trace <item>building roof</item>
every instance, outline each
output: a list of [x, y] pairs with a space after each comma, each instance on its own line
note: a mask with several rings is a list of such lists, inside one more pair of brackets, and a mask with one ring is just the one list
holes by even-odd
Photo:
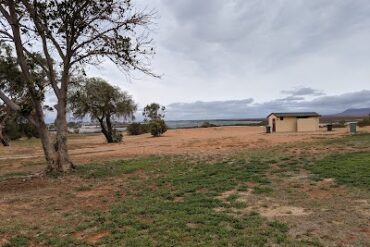
[[271, 115], [275, 115], [277, 117], [318, 117], [322, 116], [315, 112], [282, 112], [278, 113], [272, 113], [267, 116], [270, 117]]

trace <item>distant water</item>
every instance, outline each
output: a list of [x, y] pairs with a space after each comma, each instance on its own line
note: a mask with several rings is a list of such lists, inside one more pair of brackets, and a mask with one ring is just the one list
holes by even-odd
[[261, 123], [261, 121], [241, 120], [182, 120], [178, 121], [166, 121], [166, 123], [168, 127], [173, 129], [184, 128], [188, 128], [201, 127], [204, 122], [208, 122], [215, 125], [219, 126], [223, 126], [244, 125], [248, 125]]

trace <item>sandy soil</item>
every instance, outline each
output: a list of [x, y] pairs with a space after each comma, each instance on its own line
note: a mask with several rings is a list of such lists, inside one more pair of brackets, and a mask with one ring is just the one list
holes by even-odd
[[[295, 238], [307, 236], [318, 236], [328, 246], [348, 246], [359, 239], [368, 240], [370, 231], [368, 225], [370, 214], [370, 200], [368, 194], [357, 190], [351, 190], [344, 186], [339, 186], [331, 179], [316, 182], [309, 178], [309, 173], [304, 170], [294, 173], [290, 171], [280, 172], [282, 164], [274, 164], [269, 175], [273, 192], [269, 195], [252, 193], [256, 184], [250, 182], [246, 183], [247, 191], [230, 190], [223, 193], [217, 198], [226, 202], [228, 197], [235, 193], [238, 197], [237, 202], [247, 203], [247, 208], [233, 210], [235, 214], [257, 212], [269, 220], [281, 220], [288, 223], [290, 227], [289, 234]], [[148, 135], [136, 136], [126, 136], [122, 144], [106, 144], [102, 135], [72, 135], [69, 140], [71, 157], [77, 162], [82, 163], [103, 160], [116, 159], [161, 154], [185, 154], [199, 156], [203, 155], [214, 157], [243, 149], [262, 149], [278, 145], [290, 143], [282, 147], [282, 151], [297, 157], [303, 153], [317, 154], [331, 152], [328, 148], [317, 147], [312, 141], [320, 139], [335, 138], [348, 134], [344, 128], [332, 132], [264, 134], [262, 127], [220, 127], [222, 128], [170, 130], [163, 137], [153, 138]], [[136, 172], [107, 180], [91, 182], [76, 176], [67, 176], [62, 179], [52, 179], [41, 177], [30, 180], [14, 179], [2, 181], [0, 185], [0, 222], [23, 225], [33, 225], [46, 232], [56, 225], [71, 223], [65, 219], [65, 213], [71, 214], [85, 210], [108, 210], [118, 193], [124, 199], [126, 195], [122, 190], [133, 176], [150, 183], [151, 178], [141, 171]], [[39, 142], [35, 140], [12, 142], [11, 148], [0, 147], [0, 176], [8, 173], [38, 171], [44, 168], [42, 152]], [[74, 232], [73, 237], [94, 244], [109, 233], [99, 232]], [[0, 235], [0, 245], [12, 236]], [[293, 145], [301, 142], [312, 142], [307, 145]], [[185, 198], [177, 197], [173, 201], [182, 202]], [[196, 224], [189, 223], [188, 228], [197, 228]], [[76, 225], [83, 219], [76, 217]], [[215, 208], [215, 211], [223, 211], [225, 208]], [[370, 132], [370, 127], [360, 131]]]
[[[305, 133], [280, 133], [268, 134], [264, 133], [264, 128], [260, 127], [217, 127], [219, 128], [197, 129], [186, 129], [170, 130], [161, 137], [157, 138], [153, 138], [149, 134], [138, 136], [124, 136], [124, 143], [116, 144], [107, 144], [101, 134], [89, 135], [72, 135], [69, 140], [70, 153], [73, 160], [79, 163], [85, 163], [100, 160], [116, 159], [149, 155], [168, 154], [193, 154], [197, 155], [218, 153], [247, 147], [254, 148], [262, 148], [281, 143], [300, 141], [307, 141], [316, 139], [337, 137], [346, 134], [346, 129], [339, 129], [332, 132], [325, 132], [325, 131]], [[43, 162], [41, 146], [37, 140], [27, 145], [23, 142], [14, 142], [10, 148], [0, 147], [0, 174], [4, 174], [4, 169], [8, 171], [10, 167], [15, 169], [19, 166], [34, 166]], [[370, 131], [370, 129], [365, 129], [365, 131]]]

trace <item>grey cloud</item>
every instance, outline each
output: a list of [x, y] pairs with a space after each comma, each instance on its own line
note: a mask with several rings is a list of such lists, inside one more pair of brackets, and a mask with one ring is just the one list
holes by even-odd
[[286, 94], [293, 96], [320, 96], [325, 95], [322, 91], [315, 89], [307, 87], [302, 87], [304, 88], [299, 88], [292, 90], [282, 90], [281, 93]]
[[175, 22], [172, 30], [167, 33], [166, 42], [167, 48], [177, 52], [181, 52], [207, 69], [214, 68], [216, 73], [218, 67], [227, 67], [227, 60], [233, 64], [240, 62], [245, 65], [245, 56], [254, 59], [253, 63], [263, 68], [289, 63], [310, 52], [314, 52], [332, 44], [333, 42], [359, 31], [369, 29], [370, 21], [367, 17], [370, 10], [367, 0], [330, 2], [322, 0], [312, 1], [268, 1], [252, 0], [248, 1], [242, 0], [227, 1], [221, 0], [162, 0], [166, 7], [173, 16]]
[[253, 103], [252, 99], [240, 100], [205, 102], [183, 103], [175, 103], [168, 106], [167, 119], [175, 120], [186, 119], [184, 120], [195, 119], [215, 119], [238, 118], [264, 117], [271, 112], [298, 111], [315, 111], [321, 114], [331, 114], [340, 112], [350, 108], [361, 108], [370, 107], [370, 89], [357, 92], [349, 93], [333, 96], [323, 96], [315, 98], [316, 99], [306, 101], [299, 97], [279, 99], [261, 103]]
[[166, 115], [168, 119], [205, 119], [228, 118], [233, 118], [236, 112], [241, 112], [247, 110], [249, 106], [253, 103], [253, 99], [249, 99], [239, 100], [221, 101], [205, 102], [199, 101], [192, 103], [174, 103], [167, 106], [167, 111]]
[[304, 102], [301, 107], [305, 107], [322, 108], [324, 113], [336, 111], [340, 111], [349, 108], [363, 108], [370, 107], [370, 90], [363, 90], [358, 92], [348, 93], [337, 96], [325, 96], [314, 99], [312, 101]]
[[[202, 101], [190, 106], [183, 114], [179, 111], [188, 105], [172, 104], [173, 110], [169, 111], [168, 117], [191, 118], [242, 116], [262, 116], [267, 111], [298, 109], [305, 109], [313, 106], [319, 110], [330, 111], [322, 102], [314, 100], [325, 100], [327, 96], [312, 88], [320, 88], [329, 95], [333, 95], [365, 89], [370, 90], [368, 79], [370, 75], [370, 48], [368, 44], [370, 39], [370, 7], [369, 0], [277, 0], [273, 1], [261, 0], [151, 0], [137, 0], [141, 5], [158, 10], [158, 18], [154, 37], [157, 54], [152, 62], [155, 73], [164, 75], [161, 80], [139, 76], [130, 84], [125, 83], [120, 73], [113, 64], [106, 64], [103, 71], [91, 71], [90, 76], [100, 76], [127, 89], [142, 106], [154, 101], [167, 105], [173, 102], [189, 102]], [[226, 111], [227, 99], [247, 99], [252, 97], [256, 101], [240, 108], [233, 103], [231, 111]], [[279, 96], [283, 88], [296, 88], [302, 85], [309, 89], [290, 90], [284, 96]], [[217, 103], [216, 110], [207, 111], [211, 101], [224, 100]], [[343, 108], [336, 103], [323, 102], [333, 107], [333, 111]], [[190, 116], [192, 111], [196, 116]], [[225, 111], [228, 115], [222, 116]]]
[[289, 96], [284, 98], [275, 100], [278, 101], [288, 101], [286, 102], [293, 101], [300, 101], [306, 99], [303, 97], [293, 96]]

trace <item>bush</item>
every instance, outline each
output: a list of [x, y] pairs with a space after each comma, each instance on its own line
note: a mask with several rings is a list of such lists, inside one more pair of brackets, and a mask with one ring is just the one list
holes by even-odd
[[199, 127], [203, 128], [218, 127], [217, 125], [213, 124], [211, 124], [211, 123], [207, 121], [208, 122], [203, 122], [201, 126]]
[[122, 142], [123, 138], [123, 136], [121, 132], [116, 129], [113, 129], [112, 135], [113, 141], [113, 143], [118, 143]]
[[19, 125], [15, 124], [15, 122], [7, 122], [5, 126], [4, 131], [5, 136], [7, 136], [11, 141], [16, 140], [22, 138], [23, 134], [21, 129]]
[[147, 124], [135, 123], [133, 123], [127, 126], [127, 131], [129, 135], [139, 135], [144, 134], [149, 132], [149, 129]]
[[164, 120], [158, 119], [154, 120], [152, 120], [149, 122], [149, 126], [150, 132], [154, 137], [158, 137], [160, 136], [167, 131], [167, 125], [166, 125]]
[[361, 127], [370, 126], [370, 118], [364, 118], [364, 119], [358, 122], [358, 126]]
[[15, 116], [6, 121], [5, 123], [5, 127], [3, 131], [4, 136], [6, 136], [11, 140], [15, 140], [19, 139], [23, 137], [32, 138], [32, 137], [39, 138], [39, 133], [36, 127], [32, 125], [26, 120], [23, 117]]
[[25, 136], [29, 139], [34, 137], [35, 138], [40, 138], [39, 133], [36, 127], [30, 124], [24, 124], [22, 127], [23, 131]]

